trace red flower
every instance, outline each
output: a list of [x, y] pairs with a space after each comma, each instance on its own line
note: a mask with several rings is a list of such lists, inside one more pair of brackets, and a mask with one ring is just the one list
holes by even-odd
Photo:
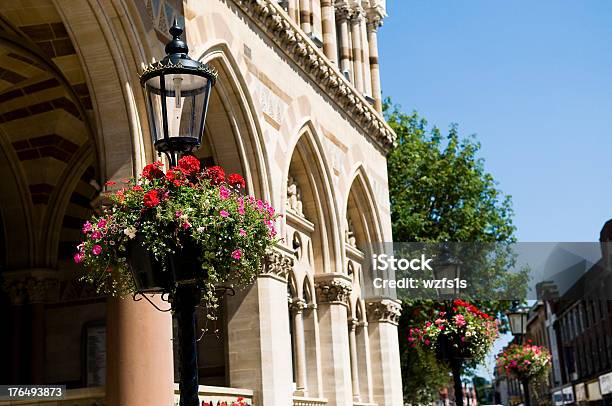
[[230, 184], [231, 185], [240, 188], [245, 188], [246, 184], [244, 178], [240, 175], [235, 173], [229, 175], [228, 180]]
[[163, 172], [160, 168], [163, 164], [160, 162], [154, 162], [156, 163], [146, 165], [143, 170], [142, 174], [142, 178], [143, 177], [149, 180], [160, 179], [164, 177], [164, 173]]
[[111, 186], [116, 185], [116, 182], [112, 181], [110, 181], [110, 180], [106, 182], [105, 185], [106, 186]]
[[200, 169], [200, 161], [194, 156], [189, 155], [181, 158], [178, 162], [178, 166], [181, 170], [184, 173], [188, 176], [197, 173]]
[[144, 194], [143, 201], [144, 205], [148, 208], [151, 208], [156, 206], [160, 204], [160, 200], [159, 193], [157, 190], [152, 190]]
[[216, 185], [222, 183], [225, 179], [225, 175], [224, 171], [221, 167], [217, 166], [213, 166], [208, 168], [207, 168], [204, 174], [204, 177], [210, 180], [213, 185]]
[[182, 178], [181, 173], [180, 171], [172, 170], [171, 170], [167, 172], [166, 176], [166, 180], [173, 183], [175, 187], [179, 187], [183, 183], [181, 178]]

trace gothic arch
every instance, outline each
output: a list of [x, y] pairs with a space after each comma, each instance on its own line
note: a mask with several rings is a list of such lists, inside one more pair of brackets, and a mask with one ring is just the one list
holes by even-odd
[[311, 121], [306, 121], [299, 130], [293, 146], [289, 149], [291, 158], [287, 161], [282, 184], [283, 208], [287, 203], [287, 184], [290, 176], [295, 178], [302, 189], [302, 201], [305, 217], [313, 223], [315, 228], [312, 240], [312, 247], [314, 251], [314, 268], [316, 273], [331, 272], [337, 272], [342, 269], [341, 264], [340, 240], [336, 200], [332, 188], [332, 180], [327, 159], [319, 137]]
[[248, 89], [246, 82], [239, 69], [235, 59], [226, 43], [220, 43], [212, 46], [197, 59], [203, 62], [208, 63], [218, 71], [219, 77], [213, 89], [208, 110], [205, 135], [211, 147], [211, 152], [216, 162], [227, 170], [241, 173], [247, 182], [247, 188], [250, 193], [267, 200], [271, 200], [271, 188], [269, 176], [269, 168], [261, 127], [256, 115], [251, 95], [243, 89]]
[[382, 235], [381, 224], [379, 212], [371, 185], [363, 165], [358, 164], [352, 175], [350, 186], [344, 207], [344, 216], [353, 219], [358, 247], [363, 251], [366, 244], [374, 244], [382, 242]]

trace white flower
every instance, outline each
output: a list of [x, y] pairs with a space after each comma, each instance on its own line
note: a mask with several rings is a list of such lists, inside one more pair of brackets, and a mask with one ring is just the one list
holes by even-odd
[[205, 231], [205, 228], [201, 226], [197, 228], [197, 232], [202, 233]]
[[136, 234], [136, 229], [133, 227], [129, 227], [125, 229], [124, 230], [124, 234], [128, 236], [131, 239], [135, 238]]

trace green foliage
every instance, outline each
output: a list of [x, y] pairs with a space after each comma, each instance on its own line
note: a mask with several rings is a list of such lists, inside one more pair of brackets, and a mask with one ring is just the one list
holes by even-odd
[[[465, 138], [460, 137], [457, 125], [452, 125], [446, 136], [436, 127], [430, 128], [426, 120], [414, 112], [408, 115], [386, 98], [384, 105], [385, 117], [398, 136], [398, 146], [388, 155], [388, 171], [394, 241], [409, 242], [439, 242], [444, 241], [494, 243], [494, 250], [484, 257], [478, 276], [484, 281], [483, 288], [500, 292], [514, 292], [518, 297], [526, 291], [527, 271], [511, 274], [506, 271], [514, 264], [515, 257], [510, 247], [515, 241], [511, 197], [500, 192], [492, 175], [485, 171], [483, 159], [478, 157], [480, 145], [473, 136]], [[421, 325], [432, 316], [439, 303], [432, 301], [404, 300], [399, 329], [403, 381], [405, 401], [412, 404], [424, 403], [437, 397], [438, 389], [445, 385], [448, 379], [448, 367], [438, 363], [432, 355], [410, 347], [407, 340], [409, 329]], [[512, 304], [508, 301], [476, 301], [476, 305], [485, 312], [499, 317]], [[504, 332], [506, 326], [502, 325], [499, 332]]]

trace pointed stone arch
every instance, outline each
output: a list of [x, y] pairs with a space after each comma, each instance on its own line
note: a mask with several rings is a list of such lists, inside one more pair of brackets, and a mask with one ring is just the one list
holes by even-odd
[[363, 251], [367, 244], [374, 244], [382, 242], [382, 231], [379, 210], [377, 206], [374, 193], [363, 165], [358, 164], [353, 172], [352, 178], [344, 207], [345, 217], [350, 217], [353, 222], [355, 237], [357, 241], [358, 248]]
[[210, 148], [210, 152], [215, 162], [223, 167], [228, 171], [241, 173], [246, 180], [249, 193], [266, 200], [271, 200], [271, 188], [268, 163], [266, 159], [266, 151], [261, 128], [251, 96], [247, 91], [248, 87], [235, 59], [226, 43], [219, 43], [212, 46], [197, 59], [209, 64], [218, 71], [219, 77], [212, 91], [206, 123], [205, 137]]
[[316, 273], [337, 272], [341, 269], [341, 263], [340, 240], [336, 199], [332, 189], [332, 179], [329, 164], [319, 137], [311, 121], [306, 121], [298, 132], [298, 136], [292, 148], [289, 149], [291, 158], [287, 162], [282, 185], [283, 206], [287, 207], [288, 182], [290, 177], [296, 180], [301, 189], [301, 204], [303, 208], [303, 217], [315, 226], [312, 238], [312, 247], [314, 254], [314, 267]]

